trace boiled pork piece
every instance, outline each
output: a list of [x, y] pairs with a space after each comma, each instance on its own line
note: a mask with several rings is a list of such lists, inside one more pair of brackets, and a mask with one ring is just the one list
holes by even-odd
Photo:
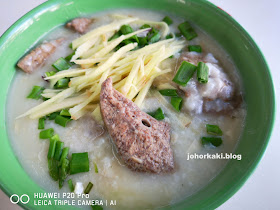
[[103, 82], [100, 97], [100, 103], [102, 116], [109, 133], [112, 138], [120, 156], [128, 167], [132, 170], [141, 172], [162, 173], [172, 171], [174, 167], [173, 154], [170, 144], [170, 125], [165, 122], [160, 122], [144, 112], [135, 104], [113, 88], [112, 83], [112, 79], [110, 78]]
[[55, 52], [56, 48], [61, 44], [64, 39], [62, 38], [59, 39], [50, 41], [51, 42], [45, 42], [33, 50], [19, 61], [17, 65], [17, 66], [25, 72], [27, 73], [31, 73], [35, 70], [40, 66], [44, 64], [48, 57]]
[[84, 18], [78, 18], [74, 19], [66, 24], [66, 27], [72, 29], [77, 32], [82, 34], [86, 32], [89, 26], [92, 22], [92, 19]]

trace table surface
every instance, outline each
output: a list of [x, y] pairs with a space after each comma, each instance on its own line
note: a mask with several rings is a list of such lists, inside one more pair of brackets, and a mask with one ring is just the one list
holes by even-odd
[[[280, 87], [279, 83], [280, 79], [279, 61], [280, 57], [280, 42], [278, 37], [280, 37], [280, 1], [276, 0], [262, 0], [209, 0], [226, 11], [244, 27], [252, 37], [260, 48], [264, 55], [270, 68], [274, 82], [276, 95], [276, 100], [278, 105], [280, 93]], [[279, 163], [275, 163], [280, 160], [280, 154], [279, 150], [280, 146], [279, 138], [280, 136], [278, 130], [280, 126], [280, 111], [278, 109], [273, 133], [270, 142], [263, 158], [259, 165], [253, 174], [239, 191], [231, 198], [217, 209], [224, 210], [235, 210], [250, 209], [259, 210], [265, 209], [274, 210], [279, 209], [280, 181], [279, 183], [280, 171]], [[10, 0], [1, 2], [0, 13], [0, 36], [12, 24], [24, 14], [46, 0]], [[5, 209], [9, 209], [13, 210], [20, 209], [17, 205], [11, 204], [8, 197], [0, 190], [0, 210]]]

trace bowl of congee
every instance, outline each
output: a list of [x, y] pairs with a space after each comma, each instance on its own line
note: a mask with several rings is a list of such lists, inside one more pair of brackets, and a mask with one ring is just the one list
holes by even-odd
[[269, 140], [274, 118], [274, 90], [269, 70], [262, 54], [248, 33], [228, 14], [207, 1], [184, 0], [180, 1], [162, 0], [147, 1], [119, 0], [94, 1], [88, 0], [52, 0], [44, 3], [26, 14], [7, 30], [0, 39], [1, 109], [0, 186], [12, 202], [26, 209], [210, 209], [216, 208], [232, 196], [244, 183], [256, 167], [264, 152]]

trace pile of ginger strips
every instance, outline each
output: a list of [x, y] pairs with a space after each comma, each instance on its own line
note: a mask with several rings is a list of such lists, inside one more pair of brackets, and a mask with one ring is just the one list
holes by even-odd
[[[75, 53], [71, 61], [78, 65], [73, 68], [59, 72], [52, 76], [44, 78], [50, 81], [50, 88], [44, 90], [42, 96], [49, 99], [29, 110], [19, 117], [29, 116], [32, 120], [42, 117], [59, 110], [70, 108], [69, 110], [72, 119], [77, 120], [90, 111], [95, 119], [100, 122], [102, 121], [99, 103], [100, 92], [102, 83], [109, 77], [113, 78], [113, 87], [130, 100], [133, 100], [140, 108], [155, 78], [166, 73], [171, 72], [171, 69], [160, 69], [159, 67], [161, 62], [183, 49], [186, 44], [184, 40], [176, 39], [173, 33], [173, 38], [165, 39], [166, 35], [170, 33], [168, 25], [164, 22], [159, 22], [147, 21], [132, 17], [117, 15], [113, 15], [115, 20], [111, 23], [94, 29], [87, 33], [72, 41], [72, 47]], [[160, 31], [161, 39], [157, 42], [147, 45], [142, 48], [137, 48], [137, 43], [131, 43], [124, 46], [115, 51], [115, 48], [124, 40], [136, 35], [140, 36], [146, 33], [150, 28], [141, 29], [131, 33], [119, 37], [110, 41], [108, 39], [125, 24], [129, 24], [139, 27], [144, 24], [148, 24]], [[67, 88], [62, 90], [55, 89], [54, 85], [60, 78], [71, 78]]]

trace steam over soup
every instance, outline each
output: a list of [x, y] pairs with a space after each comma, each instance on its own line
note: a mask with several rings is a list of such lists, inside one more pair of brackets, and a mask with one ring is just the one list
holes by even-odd
[[[143, 10], [121, 10], [72, 20], [49, 34], [19, 61], [17, 73], [11, 86], [7, 108], [9, 134], [14, 150], [26, 172], [41, 186], [48, 192], [68, 192], [89, 194], [89, 200], [102, 199], [104, 209], [149, 209], [173, 204], [195, 193], [208, 184], [225, 166], [228, 160], [224, 159], [197, 158], [205, 155], [233, 153], [242, 131], [246, 111], [242, 96], [242, 84], [234, 65], [225, 51], [210, 37], [192, 23], [184, 19], [164, 14]], [[105, 201], [116, 201], [115, 205], [105, 205]], [[88, 208], [91, 203], [87, 203], [82, 208]]]

